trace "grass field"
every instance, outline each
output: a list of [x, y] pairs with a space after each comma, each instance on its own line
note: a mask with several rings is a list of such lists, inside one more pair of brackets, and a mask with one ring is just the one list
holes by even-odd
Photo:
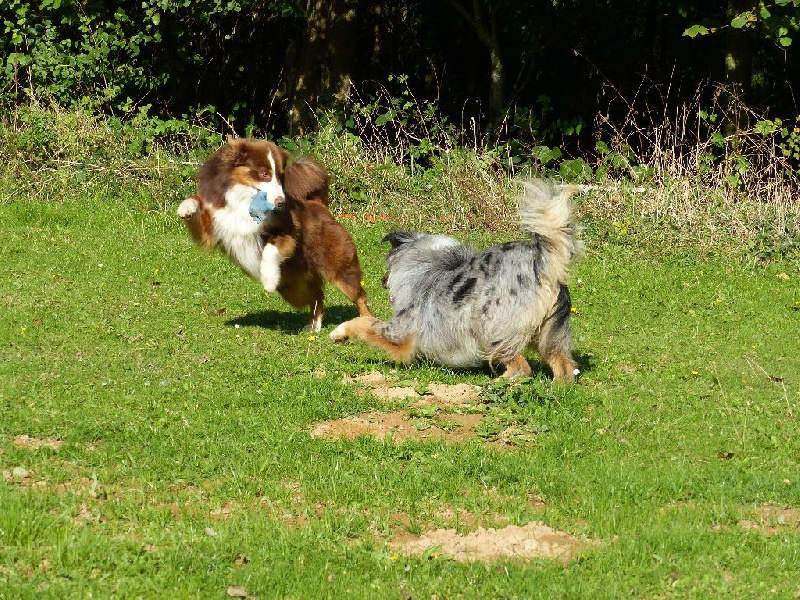
[[[0, 209], [2, 311], [0, 323], [0, 598], [580, 598], [651, 597], [800, 598], [800, 435], [800, 273], [796, 256], [760, 262], [739, 253], [698, 253], [682, 244], [671, 247], [641, 228], [617, 240], [595, 235], [572, 274], [575, 349], [584, 375], [577, 386], [553, 385], [532, 354], [535, 377], [514, 388], [492, 385], [489, 371], [455, 371], [424, 363], [398, 367], [359, 343], [333, 345], [325, 334], [356, 311], [332, 288], [323, 333], [314, 336], [302, 331], [307, 315], [296, 313], [276, 295], [266, 295], [220, 255], [197, 252], [173, 212], [181, 197], [161, 199], [162, 207], [141, 210], [135, 199], [74, 189], [74, 195], [31, 200], [4, 191]], [[401, 386], [470, 383], [483, 390], [473, 410], [522, 434], [500, 449], [490, 431], [455, 442], [390, 438], [320, 439], [309, 435], [315, 424], [372, 411], [409, 410], [402, 400], [377, 398], [346, 379], [375, 371]], [[435, 546], [421, 555], [406, 555], [392, 542], [439, 529], [455, 529], [455, 535], [540, 522], [577, 540], [577, 550], [568, 561], [542, 558], [462, 562]], [[385, 224], [356, 218], [343, 221], [357, 240], [372, 308], [382, 317], [390, 314], [382, 286]], [[469, 238], [481, 245], [516, 235], [513, 223], [507, 232]]]

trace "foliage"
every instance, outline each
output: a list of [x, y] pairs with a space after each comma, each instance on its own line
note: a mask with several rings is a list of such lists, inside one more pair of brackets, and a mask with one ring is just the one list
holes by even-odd
[[[427, 162], [445, 136], [464, 146], [504, 146], [502, 162], [528, 167], [553, 159], [544, 148], [563, 153], [564, 176], [591, 179], [579, 158], [596, 170], [597, 120], [609, 95], [636, 98], [644, 72], [653, 85], [667, 85], [672, 73], [680, 73], [682, 81], [671, 99], [673, 109], [691, 101], [695, 87], [710, 78], [719, 79], [720, 43], [711, 36], [681, 37], [687, 21], [720, 28], [721, 3], [689, 5], [673, 0], [653, 4], [623, 0], [607, 3], [587, 2], [515, 3], [493, 0], [476, 4], [476, 10], [495, 19], [496, 55], [502, 59], [506, 80], [507, 113], [488, 121], [490, 89], [487, 47], [472, 30], [453, 26], [457, 4], [404, 0], [397, 2], [349, 2], [359, 32], [349, 71], [358, 92], [349, 107], [350, 130], [359, 129], [356, 104], [374, 120], [372, 133], [391, 137], [404, 120], [413, 160]], [[198, 116], [227, 133], [281, 137], [289, 133], [287, 72], [303, 41], [309, 3], [293, 0], [262, 2], [255, 0], [125, 0], [118, 2], [59, 0], [9, 0], [0, 6], [0, 106], [6, 110], [27, 103], [46, 105], [55, 97], [59, 105], [128, 120], [142, 112], [167, 123], [176, 118], [191, 122]], [[730, 24], [763, 32], [754, 48], [760, 94], [753, 96], [753, 109], [785, 122], [797, 119], [792, 90], [798, 85], [795, 50], [788, 43], [797, 30], [797, 0], [757, 3]], [[332, 106], [324, 93], [312, 110], [323, 116]], [[626, 110], [618, 104], [608, 118], [621, 123]]]
[[[145, 107], [157, 107], [156, 115], [166, 119], [168, 110], [186, 111], [200, 108], [208, 103], [177, 104], [186, 94], [184, 87], [192, 88], [200, 83], [195, 77], [204, 71], [207, 54], [215, 51], [222, 66], [216, 72], [217, 77], [235, 78], [239, 68], [237, 50], [245, 39], [279, 21], [285, 26], [302, 15], [299, 1], [285, 0], [265, 4], [254, 0], [203, 0], [197, 3], [186, 0], [148, 0], [133, 2], [76, 2], [68, 0], [8, 0], [0, 10], [0, 17], [5, 33], [0, 39], [0, 89], [5, 90], [0, 100], [4, 103], [55, 97], [61, 105], [120, 115], [134, 115]], [[236, 112], [235, 106], [227, 106], [227, 111]]]
[[760, 0], [749, 9], [736, 14], [726, 23], [722, 27], [710, 25], [695, 24], [685, 30], [684, 35], [693, 38], [699, 35], [705, 35], [716, 32], [725, 27], [730, 27], [736, 29], [759, 29], [762, 33], [782, 47], [788, 47], [792, 45], [794, 34], [800, 30], [800, 0], [775, 0], [769, 3]]

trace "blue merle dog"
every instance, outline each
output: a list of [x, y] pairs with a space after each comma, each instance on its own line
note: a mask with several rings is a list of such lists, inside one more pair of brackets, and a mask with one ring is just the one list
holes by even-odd
[[329, 336], [334, 341], [356, 338], [388, 352], [391, 360], [408, 363], [420, 355], [453, 368], [503, 364], [505, 369], [501, 376], [509, 378], [531, 376], [531, 367], [522, 353], [528, 347], [537, 350], [541, 359], [550, 367], [556, 380], [574, 382], [580, 372], [572, 355], [570, 325], [571, 300], [566, 281], [568, 266], [581, 250], [570, 202], [574, 189], [554, 187], [542, 181], [523, 182], [519, 203], [520, 223], [531, 239], [503, 243], [481, 251], [471, 248], [448, 236], [399, 231], [390, 233], [383, 239], [392, 245], [387, 259], [389, 271], [384, 281], [395, 313], [390, 321], [381, 321], [371, 316], [361, 316], [340, 324]]

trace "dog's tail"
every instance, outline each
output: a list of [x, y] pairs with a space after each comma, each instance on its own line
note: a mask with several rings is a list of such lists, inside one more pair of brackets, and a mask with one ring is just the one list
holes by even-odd
[[570, 198], [578, 189], [568, 186], [558, 187], [541, 180], [530, 180], [522, 182], [522, 192], [519, 198], [519, 217], [522, 228], [548, 247], [549, 253], [563, 269], [582, 252], [583, 247], [581, 242], [577, 237], [577, 228]]

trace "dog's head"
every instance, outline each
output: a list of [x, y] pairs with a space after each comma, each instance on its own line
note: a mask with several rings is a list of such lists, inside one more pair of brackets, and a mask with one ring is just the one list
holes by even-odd
[[242, 225], [229, 227], [233, 230], [246, 232], [258, 229], [247, 211], [254, 196], [258, 191], [264, 191], [268, 202], [278, 208], [285, 203], [285, 195], [282, 183], [288, 152], [272, 143], [264, 140], [229, 138], [226, 144], [202, 164], [197, 174], [197, 193], [183, 202], [178, 209], [178, 214], [185, 222], [193, 238], [202, 246], [212, 248], [218, 243], [212, 216], [216, 213], [228, 215]]
[[420, 238], [421, 234], [417, 232], [398, 231], [394, 231], [387, 234], [382, 238], [381, 242], [388, 242], [391, 244], [391, 248], [389, 252], [390, 255], [398, 249], [402, 245]]
[[[290, 154], [282, 148], [265, 140], [256, 140], [244, 138], [228, 138], [228, 143], [219, 150], [215, 156], [219, 156], [221, 170], [220, 175], [228, 180], [225, 185], [226, 191], [238, 184], [261, 191], [266, 193], [268, 201], [277, 207], [282, 205], [285, 201], [285, 195], [283, 189], [283, 172]], [[205, 197], [203, 193], [198, 189], [200, 197]]]
[[229, 138], [227, 143], [202, 165], [197, 177], [198, 185], [198, 196], [219, 208], [230, 200], [226, 197], [232, 189], [239, 187], [265, 192], [267, 200], [276, 207], [281, 206], [285, 201], [283, 182], [284, 169], [289, 156], [287, 151], [268, 141], [245, 138]]
[[384, 236], [381, 241], [391, 243], [387, 258], [388, 271], [382, 279], [384, 287], [391, 290], [398, 281], [402, 281], [409, 272], [427, 269], [432, 256], [436, 256], [438, 261], [445, 259], [452, 253], [452, 249], [463, 247], [456, 239], [443, 235], [436, 235], [404, 231], [393, 231]]
[[220, 240], [216, 239], [222, 229], [226, 231], [225, 237], [232, 238], [259, 234], [262, 228], [251, 216], [250, 211], [252, 201], [257, 192], [265, 192], [265, 205], [273, 205], [277, 214], [295, 207], [302, 207], [304, 201], [315, 200], [327, 205], [328, 195], [328, 176], [323, 166], [309, 158], [302, 158], [289, 165], [289, 152], [271, 142], [246, 138], [229, 138], [226, 144], [202, 164], [197, 174], [197, 193], [182, 203], [177, 213], [186, 223], [194, 239], [203, 246], [214, 247]]

